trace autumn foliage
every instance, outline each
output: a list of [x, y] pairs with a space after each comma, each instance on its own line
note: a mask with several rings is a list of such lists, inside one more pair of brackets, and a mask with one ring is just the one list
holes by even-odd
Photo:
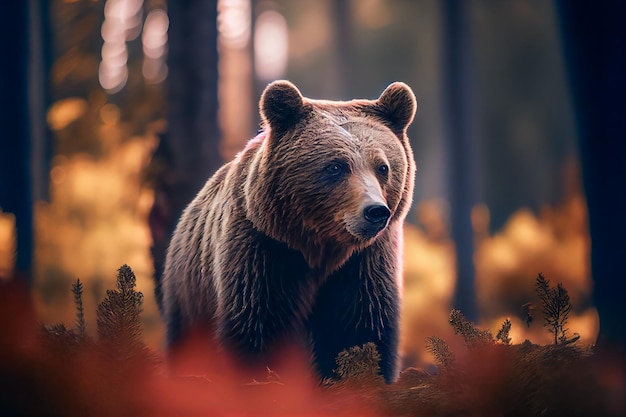
[[83, 317], [82, 287], [79, 280], [73, 286], [77, 315], [73, 328], [60, 325], [43, 327], [38, 325], [28, 294], [14, 281], [0, 288], [0, 397], [0, 416], [56, 415], [71, 416], [195, 416], [233, 415], [244, 416], [353, 416], [614, 416], [625, 415], [623, 357], [609, 356], [590, 347], [578, 346], [566, 332], [566, 290], [560, 285], [553, 289], [542, 275], [537, 281], [537, 289], [555, 298], [547, 298], [548, 303], [561, 303], [557, 311], [544, 302], [542, 313], [548, 330], [555, 333], [555, 345], [538, 346], [528, 341], [512, 346], [508, 334], [511, 324], [507, 319], [496, 336], [477, 327], [455, 309], [450, 316], [450, 325], [465, 344], [453, 344], [437, 337], [429, 337], [425, 344], [437, 362], [437, 369], [406, 369], [395, 384], [386, 385], [378, 373], [379, 354], [373, 344], [352, 347], [338, 355], [335, 378], [321, 381], [312, 373], [305, 355], [297, 350], [282, 352], [282, 365], [275, 369], [243, 369], [224, 352], [199, 335], [166, 358], [152, 351], [143, 343], [140, 322], [142, 294], [136, 291], [134, 273], [127, 265], [118, 270], [116, 289], [110, 290], [97, 308], [97, 340], [88, 336]]

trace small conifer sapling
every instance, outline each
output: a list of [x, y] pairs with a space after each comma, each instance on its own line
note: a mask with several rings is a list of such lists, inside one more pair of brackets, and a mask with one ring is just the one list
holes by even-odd
[[496, 340], [501, 343], [508, 345], [510, 344], [512, 339], [509, 336], [510, 331], [512, 324], [510, 320], [509, 319], [505, 319], [501, 327], [496, 336]]
[[426, 338], [426, 349], [433, 357], [437, 365], [445, 369], [450, 369], [453, 367], [455, 360], [454, 354], [453, 354], [448, 345], [444, 340], [436, 336], [430, 336]]
[[536, 290], [543, 307], [544, 325], [554, 337], [554, 344], [564, 343], [571, 343], [577, 339], [576, 334], [573, 340], [567, 337], [568, 328], [565, 327], [572, 308], [567, 290], [559, 283], [556, 288], [550, 287], [550, 282], [540, 273], [537, 278], [536, 283]]
[[466, 345], [469, 349], [494, 343], [493, 335], [488, 331], [478, 329], [477, 327], [464, 316], [460, 310], [453, 309], [451, 312], [449, 321], [454, 330], [455, 334], [460, 334], [464, 339]]
[[83, 291], [83, 285], [78, 278], [72, 286], [72, 290], [74, 297], [74, 301], [76, 308], [76, 314], [75, 325], [77, 336], [80, 340], [84, 340], [86, 336], [86, 325], [84, 315], [82, 295]]
[[117, 290], [107, 290], [107, 296], [99, 305], [97, 309], [97, 324], [100, 343], [110, 348], [120, 359], [129, 358], [146, 352], [146, 347], [142, 340], [142, 331], [140, 319], [141, 308], [143, 300], [143, 294], [135, 290], [136, 278], [131, 268], [127, 265], [123, 265], [118, 270], [116, 286]]

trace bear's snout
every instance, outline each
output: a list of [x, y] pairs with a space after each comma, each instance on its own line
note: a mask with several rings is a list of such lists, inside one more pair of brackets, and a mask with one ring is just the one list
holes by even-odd
[[389, 218], [391, 213], [388, 207], [384, 205], [370, 205], [365, 208], [363, 213], [366, 220], [371, 223], [384, 226]]
[[391, 216], [391, 211], [386, 205], [379, 203], [373, 203], [365, 207], [362, 212], [362, 219], [358, 228], [358, 235], [362, 238], [369, 239], [374, 237], [386, 227]]
[[355, 213], [359, 217], [353, 217], [352, 223], [354, 228], [348, 230], [357, 237], [363, 239], [370, 239], [374, 237], [386, 227], [391, 216], [391, 211], [387, 205], [379, 184], [374, 176], [366, 174], [361, 177], [361, 186], [364, 192], [359, 211]]

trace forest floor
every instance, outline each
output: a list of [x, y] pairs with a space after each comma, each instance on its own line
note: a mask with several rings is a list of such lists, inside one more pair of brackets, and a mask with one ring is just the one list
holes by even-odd
[[[142, 295], [134, 290], [135, 278], [132, 269], [124, 265], [118, 270], [117, 289], [107, 291], [107, 297], [98, 307], [98, 339], [89, 338], [85, 332], [81, 284], [78, 280], [73, 287], [77, 312], [75, 327], [69, 328], [63, 325], [45, 326], [38, 324], [28, 293], [15, 282], [0, 285], [0, 416], [314, 416], [625, 416], [626, 412], [624, 352], [616, 347], [578, 347], [576, 336], [570, 336], [565, 327], [569, 302], [566, 290], [560, 286], [553, 287], [540, 275], [537, 284], [548, 329], [554, 334], [555, 344], [543, 346], [530, 343], [511, 344], [508, 335], [510, 323], [505, 322], [496, 336], [477, 327], [456, 310], [451, 313], [450, 322], [456, 334], [465, 342], [461, 349], [452, 350], [447, 342], [436, 337], [427, 338], [426, 345], [438, 364], [435, 371], [412, 368], [404, 369], [396, 383], [386, 385], [379, 373], [379, 356], [374, 344], [353, 347], [338, 355], [336, 377], [319, 382], [298, 352], [285, 352], [283, 366], [277, 369], [264, 369], [252, 374], [238, 369], [228, 357], [201, 340], [188, 344], [168, 360], [147, 348], [141, 338], [140, 316]], [[172, 373], [172, 362], [178, 371]]]

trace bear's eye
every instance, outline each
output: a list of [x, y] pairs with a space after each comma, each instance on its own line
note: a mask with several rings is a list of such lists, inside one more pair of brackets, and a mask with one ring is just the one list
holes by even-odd
[[384, 164], [378, 165], [377, 172], [382, 175], [387, 175], [389, 171], [389, 169], [388, 165]]
[[325, 167], [325, 171], [328, 176], [335, 178], [340, 176], [346, 172], [347, 171], [347, 167], [344, 163], [338, 162], [334, 162]]
[[331, 175], [338, 175], [342, 173], [343, 169], [342, 165], [338, 163], [333, 163], [326, 167], [326, 172]]

